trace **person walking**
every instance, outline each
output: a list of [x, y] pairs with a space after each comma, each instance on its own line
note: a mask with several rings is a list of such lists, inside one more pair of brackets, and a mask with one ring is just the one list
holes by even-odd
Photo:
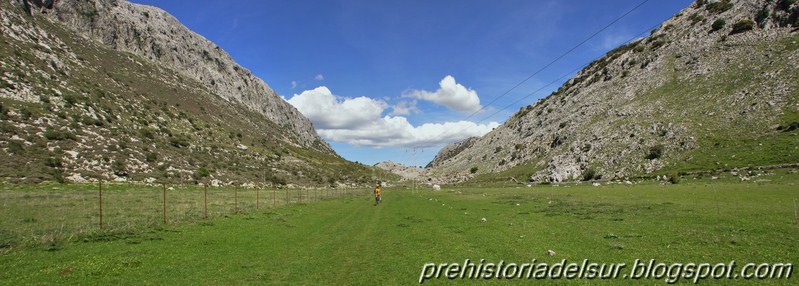
[[375, 197], [375, 206], [379, 206], [380, 203], [381, 205], [381, 191], [380, 184], [377, 184], [377, 185], [374, 191]]

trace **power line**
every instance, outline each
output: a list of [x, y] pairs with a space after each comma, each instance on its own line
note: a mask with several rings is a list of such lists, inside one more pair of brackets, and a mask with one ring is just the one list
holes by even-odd
[[[510, 104], [496, 111], [490, 115], [474, 123], [481, 123], [489, 119], [499, 113], [511, 107], [521, 101], [528, 98], [533, 95], [541, 91], [547, 87], [554, 84], [558, 82], [567, 76], [575, 73], [591, 64], [593, 62], [607, 55], [603, 54], [595, 59], [572, 70], [566, 73], [545, 85], [539, 88], [516, 100]], [[667, 18], [654, 25], [647, 29], [646, 29], [632, 37], [624, 43], [629, 43], [639, 38], [644, 34], [658, 27], [669, 18]], [[464, 119], [465, 120], [477, 113], [473, 113]], [[488, 106], [496, 101], [496, 99], [490, 103], [485, 106]], [[512, 90], [522, 83], [516, 85]], [[555, 62], [554, 60], [553, 62], [546, 66], [548, 66]], [[462, 129], [459, 131], [463, 131], [467, 129]], [[629, 14], [629, 10], [625, 15]], [[618, 19], [613, 21], [615, 22], [619, 20]], [[636, 8], [640, 6], [640, 3]], [[596, 35], [595, 33], [592, 37]]]
[[[555, 63], [574, 51], [581, 46], [590, 40], [640, 7], [650, 0], [644, 0], [638, 4], [597, 31], [587, 38], [576, 45], [529, 76], [502, 94], [480, 108], [460, 121], [467, 121], [475, 115], [482, 111], [484, 111], [486, 107], [490, 106], [501, 98], [505, 96], [509, 93], [554, 64]], [[555, 83], [553, 82], [542, 87], [522, 98], [514, 102], [513, 104], [517, 103], [525, 98], [526, 98], [548, 86]], [[496, 111], [484, 119], [477, 122], [476, 123], [482, 122], [504, 110], [509, 107], [505, 107]], [[465, 131], [465, 128], [458, 131]], [[436, 140], [436, 137], [432, 138]], [[560, 79], [559, 77], [556, 81]]]
[[[605, 56], [606, 55], [602, 55], [590, 62], [570, 71], [570, 72], [563, 75], [559, 77], [553, 81], [520, 98], [508, 105], [498, 110], [490, 115], [479, 121], [477, 123], [483, 122], [502, 111], [507, 109], [518, 103], [523, 100], [531, 96], [549, 86], [556, 83], [565, 77], [578, 71], [586, 67], [595, 61]], [[659, 23], [645, 30], [629, 39], [629, 40], [624, 43], [629, 43], [640, 37], [642, 35], [651, 30], [656, 28], [662, 24]]]
[[544, 70], [546, 69], [593, 38], [637, 9], [644, 4], [650, 0], [644, 0], [637, 5], [612, 21], [601, 29], [597, 31], [587, 38], [573, 47], [550, 62], [546, 65], [542, 67], [532, 74], [502, 94], [495, 98], [490, 102], [485, 105], [485, 107], [482, 107], [465, 118], [464, 120], [467, 120], [478, 113], [484, 110], [488, 106], [494, 103], [501, 98], [505, 96], [515, 89], [534, 77]]

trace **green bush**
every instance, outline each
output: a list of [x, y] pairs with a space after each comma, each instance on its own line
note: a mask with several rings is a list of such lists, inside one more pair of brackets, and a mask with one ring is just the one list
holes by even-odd
[[123, 158], [118, 158], [113, 162], [112, 167], [112, 171], [113, 171], [115, 175], [120, 176], [120, 177], [127, 176], [127, 170], [126, 165]]
[[8, 119], [8, 114], [7, 116], [8, 110], [0, 101], [0, 119], [4, 120], [7, 119]]
[[154, 152], [148, 152], [146, 153], [145, 154], [145, 160], [150, 163], [152, 163], [156, 161], [158, 157], [158, 154]]
[[704, 16], [697, 13], [693, 13], [689, 18], [691, 20], [692, 24], [694, 24], [698, 22], [701, 22], [705, 20], [705, 18]]
[[726, 11], [732, 8], [733, 4], [728, 0], [723, 0], [716, 2], [712, 3], [708, 3], [706, 6], [707, 11], [711, 12], [712, 13], [721, 13]]
[[668, 175], [668, 181], [673, 184], [678, 184], [680, 181], [680, 177], [678, 173], [674, 172]]
[[757, 14], [755, 18], [755, 20], [761, 27], [764, 25], [766, 18], [767, 20], [769, 16], [770, 18], [770, 11], [766, 8], [764, 6], [764, 8], [760, 10]]
[[657, 41], [652, 42], [651, 47], [652, 50], [655, 50], [666, 44], [666, 41], [662, 39], [655, 40]]
[[791, 5], [792, 6], [795, 2], [796, 4], [796, 0], [780, 0], [777, 5], [778, 8], [784, 11], [789, 11]]
[[169, 143], [173, 146], [179, 148], [187, 147], [190, 145], [187, 137], [186, 137], [182, 135], [177, 135], [175, 136], [174, 136], [169, 139]]
[[63, 163], [60, 157], [48, 157], [45, 163], [48, 167], [55, 168], [59, 168], [63, 167]]
[[149, 128], [145, 127], [146, 128], [139, 129], [139, 133], [142, 137], [150, 139], [154, 139], [155, 135], [155, 131]]
[[44, 135], [44, 137], [49, 140], [58, 140], [58, 141], [67, 139], [74, 140], [76, 139], [75, 135], [65, 130], [62, 131], [56, 130], [50, 127], [49, 127], [45, 130]]
[[716, 20], [711, 24], [712, 31], [716, 31], [721, 29], [725, 26], [726, 22], [723, 18], [720, 18]]
[[658, 144], [649, 148], [649, 153], [646, 157], [646, 159], [652, 160], [660, 158], [662, 155], [664, 150], [664, 146], [662, 144]]
[[204, 167], [199, 167], [195, 172], [196, 175], [201, 178], [210, 176], [210, 172]]
[[15, 86], [3, 80], [0, 80], [0, 89], [4, 89], [6, 88], [14, 90], [15, 88]]
[[64, 102], [66, 107], [71, 107], [75, 105], [78, 101], [78, 98], [73, 95], [68, 94], [63, 97]]
[[595, 178], [596, 174], [596, 171], [592, 168], [588, 168], [583, 174], [583, 181], [589, 181]]
[[475, 166], [470, 169], [470, 173], [473, 174], [477, 173], [478, 169], [478, 168], [479, 167]]
[[752, 30], [755, 24], [754, 21], [748, 19], [744, 19], [743, 20], [736, 22], [732, 27], [732, 31], [730, 32], [731, 36], [733, 34], [741, 33], [747, 31]]
[[23, 146], [19, 142], [13, 141], [9, 141], [7, 146], [9, 150], [8, 152], [12, 154], [19, 154], [23, 152], [24, 150]]

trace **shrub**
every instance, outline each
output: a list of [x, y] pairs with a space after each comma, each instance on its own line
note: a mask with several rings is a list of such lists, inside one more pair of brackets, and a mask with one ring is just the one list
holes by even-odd
[[740, 33], [754, 29], [753, 28], [755, 23], [751, 20], [747, 19], [743, 19], [743, 20], [737, 22], [732, 26], [732, 30], [730, 33], [731, 35], [734, 34]]
[[761, 27], [763, 27], [765, 23], [765, 20], [769, 18], [767, 17], [770, 17], [770, 11], [764, 7], [764, 8], [759, 11], [756, 15], [755, 20]]
[[680, 177], [678, 173], [673, 172], [668, 175], [668, 181], [673, 184], [676, 184], [680, 182]]
[[500, 146], [498, 146], [496, 147], [494, 152], [496, 153], [500, 153], [498, 152], [502, 151], [502, 147]]
[[148, 128], [141, 128], [143, 129], [139, 129], [139, 132], [142, 137], [150, 139], [154, 139], [154, 132], [152, 129]]
[[778, 8], [784, 11], [789, 11], [791, 5], [792, 5], [797, 1], [795, 0], [780, 0], [778, 3]]
[[712, 13], [721, 13], [726, 11], [732, 8], [733, 4], [728, 0], [723, 0], [716, 2], [712, 3], [708, 3], [706, 6], [707, 11], [711, 12]]
[[652, 160], [660, 158], [662, 156], [664, 148], [662, 144], [658, 144], [649, 148], [649, 153], [646, 157], [646, 159]]
[[588, 168], [583, 174], [583, 181], [589, 181], [595, 178], [596, 173], [594, 169], [592, 168]]
[[66, 180], [63, 175], [63, 171], [58, 169], [54, 169], [51, 174], [53, 178], [54, 181], [59, 183], [62, 184], [66, 183]]
[[115, 175], [122, 177], [127, 175], [126, 165], [123, 159], [122, 158], [118, 158], [113, 162], [112, 167], [112, 171], [113, 171]]
[[63, 163], [60, 157], [48, 157], [45, 163], [48, 167], [55, 168], [59, 168], [63, 167]]
[[148, 152], [146, 153], [145, 154], [145, 160], [148, 162], [152, 163], [156, 161], [158, 157], [157, 153], [153, 152]]
[[666, 44], [665, 40], [661, 39], [655, 40], [657, 41], [652, 42], [651, 47], [652, 50], [655, 50], [662, 46]]
[[73, 95], [65, 95], [63, 98], [65, 105], [65, 107], [71, 107], [75, 105], [78, 101], [78, 99]]
[[473, 174], [477, 173], [478, 169], [478, 168], [479, 167], [475, 166], [473, 167], [469, 170], [471, 174]]
[[174, 136], [169, 139], [169, 143], [173, 146], [179, 148], [188, 147], [189, 145], [188, 138], [182, 135], [176, 135], [178, 136]]
[[2, 119], [4, 120], [8, 118], [7, 112], [8, 114], [8, 110], [0, 101], [0, 119]]
[[45, 130], [44, 135], [44, 137], [49, 140], [64, 140], [69, 139], [74, 140], [76, 139], [75, 135], [71, 133], [68, 131], [60, 131], [49, 127]]
[[13, 141], [9, 141], [7, 146], [8, 146], [9, 151], [7, 152], [14, 154], [19, 154], [23, 152], [24, 150], [23, 146], [19, 142]]
[[0, 89], [6, 89], [6, 88], [14, 90], [15, 88], [15, 86], [3, 80], [0, 80]]
[[193, 175], [194, 179], [198, 180], [202, 178], [210, 176], [210, 172], [204, 167], [199, 167], [194, 173]]
[[712, 30], [710, 31], [716, 31], [721, 29], [725, 26], [726, 22], [723, 18], [719, 18], [713, 22], [711, 26]]
[[19, 111], [21, 116], [23, 120], [28, 120], [32, 118], [33, 117], [33, 113], [28, 109], [23, 107]]
[[691, 20], [692, 24], [694, 24], [698, 22], [701, 22], [705, 20], [705, 18], [704, 16], [697, 13], [693, 13], [689, 18]]

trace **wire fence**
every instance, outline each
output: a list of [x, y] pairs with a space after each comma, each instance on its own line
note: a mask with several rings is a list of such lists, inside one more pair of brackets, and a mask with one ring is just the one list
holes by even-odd
[[333, 199], [344, 196], [369, 194], [369, 190], [344, 188], [312, 189], [277, 189], [230, 187], [213, 187], [193, 185], [140, 185], [121, 183], [95, 183], [91, 184], [59, 185], [3, 185], [0, 194], [0, 251], [39, 245], [54, 247], [61, 243], [68, 241], [95, 239], [99, 236], [123, 233], [135, 233], [147, 228], [167, 224], [179, 224], [235, 214], [246, 214], [261, 211], [267, 212], [272, 209]]

